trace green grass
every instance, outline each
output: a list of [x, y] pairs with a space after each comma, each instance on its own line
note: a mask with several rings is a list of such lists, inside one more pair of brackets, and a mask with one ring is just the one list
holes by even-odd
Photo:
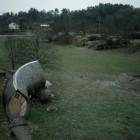
[[4, 45], [5, 37], [2, 38], [1, 36], [0, 41], [0, 69], [5, 70], [10, 69], [10, 67], [11, 67], [9, 62], [8, 53], [7, 53], [5, 48]]
[[[139, 84], [135, 81], [139, 79], [131, 79], [130, 75], [134, 74], [138, 75], [140, 68], [139, 62], [140, 62], [140, 52], [133, 54], [129, 55], [123, 50], [94, 51], [86, 48], [69, 47], [65, 46], [64, 47], [58, 46], [58, 52], [61, 56], [61, 61], [60, 65], [57, 69], [51, 70], [46, 69], [46, 78], [53, 84], [52, 91], [55, 96], [54, 100], [50, 103], [46, 105], [37, 104], [31, 106], [31, 110], [29, 116], [29, 124], [33, 138], [33, 140], [95, 140], [136, 140], [140, 139], [140, 120], [139, 122], [140, 114], [140, 89], [138, 88]], [[3, 125], [3, 119], [6, 119], [3, 110], [2, 112], [0, 122], [4, 128], [0, 130], [1, 137], [5, 140], [9, 138], [7, 138], [5, 133], [9, 133], [9, 129], [8, 124]], [[55, 112], [48, 112], [46, 108], [50, 106], [55, 106], [58, 110]]]

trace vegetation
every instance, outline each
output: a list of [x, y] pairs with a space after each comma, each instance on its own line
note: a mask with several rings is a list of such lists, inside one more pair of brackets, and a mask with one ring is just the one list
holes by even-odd
[[19, 57], [20, 53], [20, 50], [21, 52], [19, 45], [20, 47], [20, 44], [16, 38], [14, 37], [7, 37], [7, 39], [5, 41], [5, 46], [7, 53], [8, 51], [8, 56], [10, 63], [11, 61], [12, 69], [14, 70], [16, 65], [18, 62]]
[[[24, 37], [16, 37], [14, 36], [10, 37], [6, 37], [4, 40], [4, 44], [3, 42], [4, 47], [2, 48], [6, 51], [3, 53], [7, 53], [7, 59], [8, 61], [11, 65], [13, 70], [19, 66], [30, 61], [33, 61], [38, 60], [41, 64], [41, 65], [45, 67], [45, 66], [50, 67], [55, 65], [55, 64], [59, 59], [59, 55], [56, 54], [56, 49], [54, 45], [49, 45], [45, 43], [42, 43], [40, 38], [39, 34], [35, 33], [30, 33], [28, 36]], [[1, 60], [4, 63], [5, 60], [1, 59]]]
[[[140, 91], [139, 84], [139, 80], [138, 76], [140, 67], [139, 64], [140, 59], [139, 52], [129, 55], [122, 49], [117, 50], [101, 51], [92, 51], [86, 48], [81, 48], [65, 46], [58, 46], [58, 50], [62, 57], [61, 62], [61, 66], [58, 70], [54, 69], [50, 70], [46, 69], [47, 73], [46, 74], [47, 79], [53, 84], [52, 91], [55, 96], [54, 100], [50, 103], [46, 105], [36, 104], [31, 106], [31, 109], [29, 117], [29, 126], [34, 140], [55, 139], [53, 140], [60, 139], [102, 139], [109, 140], [120, 139], [125, 140], [129, 139], [134, 140], [139, 139], [140, 135], [140, 123], [139, 119], [140, 115], [140, 108], [139, 97]], [[1, 126], [0, 133], [3, 140], [10, 139], [10, 129], [8, 125], [6, 120], [5, 113], [2, 111], [0, 119]], [[47, 109], [49, 107], [57, 107], [57, 112], [48, 112]], [[1, 105], [1, 111], [3, 109]]]
[[30, 61], [37, 60], [41, 63], [41, 65], [45, 67], [46, 66], [48, 67], [52, 65], [56, 65], [54, 64], [56, 63], [58, 59], [59, 61], [59, 57], [56, 53], [57, 50], [54, 45], [47, 44], [43, 42], [41, 42], [41, 37], [39, 33], [37, 32], [33, 33], [30, 33], [29, 36], [24, 39], [24, 42], [26, 42], [26, 45], [24, 49], [24, 53], [26, 58], [26, 61]]
[[114, 4], [114, 5], [109, 3], [105, 4], [100, 3], [99, 5], [95, 6], [87, 7], [87, 9], [71, 11], [68, 9], [63, 8], [61, 12], [56, 8], [55, 10], [47, 11], [47, 12], [44, 10], [40, 11], [36, 10], [38, 9], [32, 8], [27, 12], [20, 11], [20, 12], [15, 14], [11, 13], [4, 13], [4, 14], [0, 16], [0, 24], [1, 30], [8, 28], [8, 24], [11, 22], [15, 22], [19, 24], [21, 28], [22, 31], [26, 31], [29, 29], [33, 29], [38, 27], [41, 23], [45, 23], [51, 26], [52, 32], [57, 36], [60, 32], [64, 34], [69, 34], [69, 32], [74, 32], [79, 33], [80, 31], [83, 35], [86, 33], [102, 33], [113, 34], [117, 35], [118, 34], [126, 36], [128, 33], [133, 32], [139, 32], [140, 28], [139, 21], [140, 23], [139, 15], [140, 17], [140, 8], [134, 8], [134, 7], [130, 5]]
[[[21, 34], [21, 31], [24, 32], [32, 31], [40, 29], [44, 35], [45, 39], [49, 42], [56, 42], [60, 44], [73, 44], [73, 40], [78, 36], [86, 37], [88, 35], [92, 35], [96, 34], [106, 36], [115, 36], [120, 42], [119, 47], [130, 47], [130, 41], [136, 39], [140, 39], [140, 24], [139, 26], [140, 20], [139, 18], [140, 14], [140, 8], [134, 8], [134, 7], [130, 5], [116, 4], [109, 4], [111, 3], [104, 4], [100, 3], [99, 5], [95, 6], [87, 7], [87, 9], [86, 9], [71, 11], [70, 10], [65, 8], [60, 11], [56, 8], [55, 10], [48, 11], [46, 12], [45, 10], [39, 11], [34, 8], [30, 8], [28, 12], [19, 11], [21, 12], [15, 14], [7, 12], [2, 15], [0, 15], [0, 33], [3, 34]], [[20, 31], [16, 31], [10, 30], [8, 28], [8, 24], [12, 22], [17, 22], [20, 26]], [[45, 29], [42, 29], [40, 26], [43, 22], [49, 26]], [[89, 43], [83, 42], [85, 43], [80, 44], [80, 46], [87, 46], [85, 45]], [[111, 48], [104, 45], [103, 48]], [[103, 40], [104, 43], [107, 40]], [[93, 44], [93, 46], [97, 46], [95, 45]]]
[[[33, 7], [27, 12], [20, 12], [15, 14], [11, 13], [5, 13], [0, 16], [0, 34], [5, 34], [9, 37], [0, 37], [0, 65], [2, 70], [10, 70], [11, 68], [16, 69], [24, 63], [38, 59], [46, 72], [46, 77], [53, 85], [51, 90], [54, 95], [54, 100], [50, 103], [44, 105], [40, 104], [32, 104], [28, 124], [34, 140], [42, 140], [49, 139], [54, 140], [59, 139], [63, 140], [78, 139], [84, 140], [93, 139], [98, 140], [102, 139], [107, 140], [136, 140], [140, 139], [140, 104], [139, 100], [140, 96], [140, 72], [139, 74], [140, 66], [139, 64], [140, 60], [140, 39], [140, 8], [135, 8], [130, 5], [114, 4], [104, 4], [100, 3], [98, 6], [90, 7], [86, 9], [72, 11], [64, 8], [61, 12], [57, 9], [46, 12], [45, 10], [39, 11]], [[0, 116], [0, 132], [2, 140], [11, 140], [9, 124], [2, 106], [0, 106], [1, 113]], [[7, 25], [11, 22], [17, 22], [20, 26], [21, 31], [9, 31]], [[0, 77], [0, 97], [2, 101], [3, 82], [5, 77]], [[39, 27], [41, 23], [45, 23], [50, 26], [46, 28]], [[48, 111], [51, 107], [57, 109]], [[6, 34], [12, 34], [10, 36]]]

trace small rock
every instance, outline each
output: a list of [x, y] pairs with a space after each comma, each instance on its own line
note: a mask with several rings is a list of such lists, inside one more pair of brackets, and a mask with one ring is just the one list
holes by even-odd
[[47, 110], [49, 112], [56, 112], [57, 111], [57, 107], [51, 106], [53, 107], [48, 107]]

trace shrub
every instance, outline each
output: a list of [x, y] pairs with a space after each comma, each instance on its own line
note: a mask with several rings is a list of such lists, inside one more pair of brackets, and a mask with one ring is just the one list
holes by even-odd
[[130, 34], [130, 38], [135, 39], [140, 39], [140, 32], [136, 32], [135, 34], [135, 32], [131, 32]]
[[71, 44], [72, 42], [72, 36], [68, 34], [63, 34], [65, 33], [59, 35], [53, 40], [56, 42], [60, 44]]
[[101, 37], [96, 35], [90, 35], [92, 36], [88, 36], [88, 41], [93, 41], [102, 39], [101, 38]]

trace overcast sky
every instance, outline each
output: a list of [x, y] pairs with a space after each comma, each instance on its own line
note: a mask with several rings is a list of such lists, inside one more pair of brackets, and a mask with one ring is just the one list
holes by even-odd
[[59, 8], [57, 9], [61, 10], [64, 8], [67, 8], [71, 10], [76, 10], [85, 9], [89, 6], [94, 6], [99, 4], [100, 3], [110, 3], [114, 4], [116, 3], [129, 4], [135, 7], [140, 7], [140, 0], [0, 0], [0, 14], [2, 14], [6, 12], [11, 12], [18, 13], [20, 11], [27, 11], [31, 8], [35, 8], [39, 10], [39, 11], [44, 9], [45, 11], [54, 10], [55, 8]]

